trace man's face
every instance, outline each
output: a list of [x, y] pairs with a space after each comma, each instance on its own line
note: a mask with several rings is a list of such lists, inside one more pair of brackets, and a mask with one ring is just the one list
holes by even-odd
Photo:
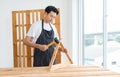
[[56, 13], [52, 11], [49, 13], [45, 13], [45, 18], [47, 22], [53, 22], [54, 21], [56, 17]]

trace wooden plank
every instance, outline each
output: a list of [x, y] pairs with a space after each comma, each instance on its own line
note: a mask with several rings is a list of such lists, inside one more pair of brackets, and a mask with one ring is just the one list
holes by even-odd
[[36, 12], [36, 21], [38, 21], [38, 10], [34, 11]]
[[[59, 38], [61, 38], [60, 32], [61, 34], [60, 29], [60, 13], [56, 16], [55, 22], [56, 23], [54, 23], [58, 33]], [[58, 52], [56, 58], [57, 63], [61, 63], [61, 53], [58, 49]], [[60, 8], [58, 8], [59, 12], [60, 12]]]
[[18, 67], [18, 63], [17, 54], [17, 38], [16, 34], [17, 36], [16, 32], [17, 34], [16, 29], [16, 13], [14, 12], [12, 12], [12, 23], [13, 27], [12, 25], [13, 31], [13, 47], [14, 53], [13, 51], [14, 59], [14, 67]]
[[34, 20], [34, 10], [32, 10], [32, 23], [36, 22]]
[[50, 67], [40, 67], [24, 68], [14, 68], [0, 69], [1, 73], [0, 71], [0, 76], [3, 77], [120, 77], [120, 74], [113, 72], [110, 71], [104, 68], [102, 68], [94, 66], [81, 66], [69, 65], [63, 68], [58, 69], [53, 71], [48, 71], [48, 68]]
[[[61, 33], [60, 30], [60, 12], [56, 17], [55, 21], [55, 25], [58, 33], [59, 38], [61, 36], [60, 33]], [[60, 11], [60, 9], [58, 7], [59, 13]]]
[[[24, 35], [25, 32], [24, 25], [25, 27], [24, 22], [25, 24], [24, 20], [25, 21], [24, 19], [25, 15], [24, 17], [24, 12], [22, 10], [22, 40], [21, 38], [22, 44], [22, 52], [21, 57], [24, 57], [23, 58], [23, 67], [25, 67], [25, 62], [26, 64], [25, 59], [25, 47], [23, 43], [23, 41], [25, 34]], [[23, 55], [24, 56], [22, 56], [22, 55]]]
[[[28, 47], [27, 45], [27, 67], [31, 67], [32, 63], [31, 62], [31, 47]], [[30, 27], [30, 11], [26, 11], [26, 27], [27, 33]]]
[[44, 9], [41, 9], [40, 12], [40, 19], [41, 21], [44, 17]]
[[62, 42], [60, 42], [60, 45], [62, 49], [67, 57], [70, 63], [73, 64], [73, 62], [69, 54], [68, 53], [67, 49], [63, 46]]
[[17, 34], [18, 38], [18, 41], [19, 39], [18, 44], [18, 60], [19, 58], [18, 62], [18, 66], [21, 67], [22, 66], [21, 55], [21, 32], [20, 19], [20, 12], [18, 12], [18, 36]]

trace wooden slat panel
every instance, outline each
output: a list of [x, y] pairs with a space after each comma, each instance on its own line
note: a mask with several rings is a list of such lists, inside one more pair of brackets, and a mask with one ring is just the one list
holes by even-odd
[[[25, 35], [26, 37], [26, 34], [28, 31], [31, 25], [32, 24], [37, 21], [43, 19], [44, 15], [44, 9], [40, 9], [36, 10], [26, 10], [14, 11], [12, 12], [12, 16], [13, 32], [13, 45], [14, 49], [13, 47], [14, 51], [14, 67], [31, 67], [33, 64], [33, 48], [23, 45], [23, 39]], [[61, 62], [61, 55], [59, 55], [61, 54], [57, 55], [57, 63], [60, 63]], [[58, 24], [59, 29], [57, 29], [58, 31], [59, 37], [60, 35], [60, 24]], [[56, 20], [59, 19], [58, 17]], [[59, 59], [60, 61], [58, 61]]]

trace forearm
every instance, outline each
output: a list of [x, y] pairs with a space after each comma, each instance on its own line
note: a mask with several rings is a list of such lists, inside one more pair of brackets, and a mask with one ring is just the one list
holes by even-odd
[[23, 41], [25, 45], [35, 48], [37, 48], [43, 51], [44, 51], [48, 49], [48, 46], [46, 45], [37, 44], [33, 42], [32, 43], [33, 38], [34, 37], [26, 36]]
[[28, 40], [25, 38], [23, 41], [25, 45], [35, 48], [41, 47], [40, 46], [40, 44], [37, 44], [33, 42]]

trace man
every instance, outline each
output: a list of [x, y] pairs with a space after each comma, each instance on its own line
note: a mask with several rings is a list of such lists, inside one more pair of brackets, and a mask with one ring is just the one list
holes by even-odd
[[[53, 45], [49, 47], [46, 45], [53, 41], [55, 37], [58, 37], [57, 31], [56, 30], [55, 25], [52, 24], [52, 21], [54, 21], [59, 12], [56, 7], [52, 6], [47, 6], [45, 9], [44, 17], [42, 21], [37, 21], [36, 23], [32, 24], [26, 36], [23, 41], [27, 46], [34, 47], [34, 61], [33, 66], [48, 66], [50, 62], [52, 55], [54, 51], [54, 45]], [[55, 61], [54, 64], [56, 63]]]

